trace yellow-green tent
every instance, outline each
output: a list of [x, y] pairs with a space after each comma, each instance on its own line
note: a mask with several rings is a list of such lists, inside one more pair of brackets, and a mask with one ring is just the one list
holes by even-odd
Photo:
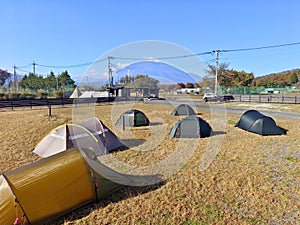
[[[101, 198], [105, 197], [123, 186], [124, 183], [130, 183], [127, 177], [114, 171], [97, 161], [97, 153], [101, 152], [105, 152], [104, 145], [88, 130], [79, 125], [72, 125], [73, 128], [72, 133], [72, 141], [77, 140], [75, 148], [62, 149], [57, 153], [32, 163], [7, 172], [0, 176], [0, 225], [21, 224], [42, 224]], [[91, 159], [94, 164], [92, 165], [87, 159]], [[114, 176], [114, 181], [107, 178]]]
[[[111, 181], [93, 170], [86, 162], [79, 149], [70, 149], [55, 155], [54, 155], [5, 173], [0, 178], [0, 224], [13, 224], [17, 219], [21, 220], [23, 218], [27, 219], [27, 224], [41, 224], [60, 216], [99, 199], [103, 198], [122, 187], [122, 184]], [[111, 170], [106, 167], [106, 172]]]

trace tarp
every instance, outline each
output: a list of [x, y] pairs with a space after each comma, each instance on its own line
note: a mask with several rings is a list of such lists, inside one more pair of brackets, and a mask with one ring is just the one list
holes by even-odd
[[212, 129], [208, 123], [201, 118], [196, 116], [187, 116], [176, 123], [172, 128], [170, 132], [170, 136], [176, 138], [201, 138], [208, 137], [212, 134]]
[[196, 114], [192, 107], [187, 104], [181, 104], [175, 108], [172, 112], [171, 115], [176, 116], [185, 116], [196, 115]]
[[243, 114], [238, 122], [237, 122], [235, 126], [247, 131], [259, 134], [264, 136], [269, 135], [281, 135], [286, 134], [287, 130], [284, 129], [276, 125], [276, 123], [272, 118], [265, 115], [255, 110], [248, 110]]
[[144, 113], [138, 110], [134, 109], [132, 110], [130, 110], [122, 114], [119, 118], [116, 123], [116, 126], [128, 126], [132, 127], [143, 126], [149, 126], [149, 120]]

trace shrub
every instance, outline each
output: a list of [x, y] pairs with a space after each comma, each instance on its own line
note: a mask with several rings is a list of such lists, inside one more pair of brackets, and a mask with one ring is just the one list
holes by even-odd
[[62, 91], [54, 91], [53, 94], [54, 98], [63, 98], [64, 92]]
[[0, 93], [0, 99], [5, 99], [6, 98], [6, 94], [4, 93]]
[[21, 98], [24, 99], [33, 99], [37, 96], [33, 93], [31, 92], [22, 92], [21, 94]]
[[41, 99], [46, 99], [47, 98], [49, 94], [47, 92], [43, 91], [39, 91], [37, 94], [37, 97]]
[[21, 93], [14, 92], [10, 92], [12, 93], [9, 93], [9, 99], [15, 100], [16, 99], [20, 99], [21, 95]]

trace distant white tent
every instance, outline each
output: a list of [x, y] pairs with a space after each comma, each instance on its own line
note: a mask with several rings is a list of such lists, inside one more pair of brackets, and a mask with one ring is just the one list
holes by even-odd
[[80, 97], [81, 98], [93, 98], [104, 97], [108, 97], [108, 92], [106, 91], [101, 92], [97, 91], [85, 91], [85, 93], [84, 91]]
[[79, 98], [82, 94], [78, 87], [76, 87], [70, 97], [71, 98]]
[[70, 148], [75, 147], [80, 147], [84, 149], [92, 144], [93, 154], [96, 156], [104, 155], [111, 151], [125, 145], [118, 139], [114, 133], [110, 130], [96, 117], [92, 117], [79, 125], [75, 124], [65, 124], [58, 127], [52, 130], [48, 135], [43, 138], [33, 151], [37, 154], [42, 157], [48, 157], [59, 153], [65, 151]]

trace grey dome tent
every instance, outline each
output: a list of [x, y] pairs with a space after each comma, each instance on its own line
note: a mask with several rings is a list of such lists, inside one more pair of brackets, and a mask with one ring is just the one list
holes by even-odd
[[149, 126], [149, 120], [144, 113], [138, 110], [132, 109], [134, 110], [130, 110], [122, 114], [119, 118], [116, 123], [116, 126], [127, 126], [132, 127], [145, 126]]
[[192, 108], [192, 107], [187, 104], [181, 104], [175, 108], [172, 112], [171, 115], [176, 116], [182, 116], [186, 115], [184, 116], [196, 115], [196, 114]]
[[208, 137], [212, 134], [212, 129], [208, 123], [201, 118], [196, 116], [189, 116], [182, 119], [175, 124], [172, 128], [170, 132], [170, 136], [176, 138], [201, 138]]
[[235, 126], [247, 131], [259, 134], [264, 136], [269, 135], [281, 135], [286, 134], [287, 130], [284, 129], [276, 125], [275, 121], [272, 118], [265, 115], [255, 110], [248, 110], [242, 115], [240, 119], [236, 124]]

